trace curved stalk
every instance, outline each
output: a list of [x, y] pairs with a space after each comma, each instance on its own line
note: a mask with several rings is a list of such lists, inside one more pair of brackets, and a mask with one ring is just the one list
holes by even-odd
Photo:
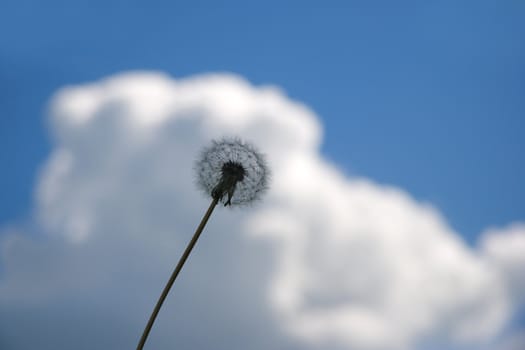
[[152, 327], [163, 303], [167, 296], [174, 282], [191, 252], [212, 213], [220, 198], [215, 197], [212, 201], [207, 211], [203, 217], [192, 238], [185, 250], [160, 296], [154, 309], [143, 332], [142, 336], [137, 346], [136, 350], [142, 350]]

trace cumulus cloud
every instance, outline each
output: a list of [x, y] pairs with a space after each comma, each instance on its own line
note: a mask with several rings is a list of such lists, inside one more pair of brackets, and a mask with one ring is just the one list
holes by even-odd
[[503, 229], [489, 229], [483, 235], [481, 243], [481, 248], [487, 260], [497, 267], [501, 276], [504, 278], [512, 297], [516, 303], [523, 303], [525, 295], [525, 224], [521, 223], [514, 223]]
[[255, 87], [236, 75], [212, 74], [177, 80], [159, 73], [137, 72], [118, 75], [92, 84], [62, 88], [50, 103], [50, 127], [54, 142], [53, 151], [39, 176], [32, 235], [12, 228], [1, 241], [0, 310], [0, 347], [8, 349], [38, 348], [43, 349], [133, 349], [158, 294], [209, 201], [194, 188], [193, 163], [200, 149], [212, 139], [232, 135], [242, 136], [266, 152], [274, 175], [271, 190], [263, 201], [249, 210], [217, 210], [166, 303], [147, 343], [153, 348], [173, 347], [231, 349], [416, 349], [439, 343], [457, 347], [488, 343], [498, 335], [522, 301], [523, 247], [525, 232], [523, 224], [486, 232], [478, 250], [467, 246], [432, 206], [415, 200], [401, 189], [379, 185], [367, 179], [346, 177], [318, 153], [322, 132], [318, 117], [304, 105], [288, 98], [276, 86]]

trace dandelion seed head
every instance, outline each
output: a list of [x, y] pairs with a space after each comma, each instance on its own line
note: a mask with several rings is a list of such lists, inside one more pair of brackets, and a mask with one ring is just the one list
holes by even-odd
[[259, 199], [268, 187], [269, 171], [264, 156], [257, 151], [252, 145], [237, 138], [224, 138], [224, 139], [212, 141], [212, 145], [203, 150], [201, 156], [196, 164], [197, 182], [200, 188], [213, 198], [216, 198], [225, 205], [244, 205]]

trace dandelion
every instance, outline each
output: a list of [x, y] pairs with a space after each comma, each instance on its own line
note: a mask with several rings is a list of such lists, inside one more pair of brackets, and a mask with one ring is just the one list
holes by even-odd
[[213, 141], [211, 146], [203, 150], [201, 158], [197, 163], [196, 168], [198, 176], [198, 185], [209, 195], [213, 198], [218, 198], [225, 206], [232, 205], [242, 205], [250, 203], [260, 198], [261, 194], [267, 189], [268, 184], [269, 172], [265, 161], [263, 157], [253, 146], [238, 139], [223, 139], [219, 141]]
[[213, 199], [166, 285], [148, 321], [136, 350], [142, 350], [146, 340], [161, 307], [170, 289], [197, 241], [214, 209], [220, 201], [225, 206], [245, 205], [259, 199], [268, 187], [269, 171], [264, 158], [253, 146], [237, 138], [225, 139], [217, 141], [212, 141], [212, 145], [204, 150], [196, 164], [197, 182], [201, 189]]

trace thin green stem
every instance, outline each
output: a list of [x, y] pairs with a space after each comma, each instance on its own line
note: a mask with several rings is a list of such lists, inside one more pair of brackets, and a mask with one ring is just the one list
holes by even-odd
[[144, 330], [141, 338], [137, 346], [136, 350], [142, 350], [155, 320], [165, 299], [167, 296], [174, 282], [191, 252], [212, 213], [220, 198], [214, 198], [196, 230], [192, 238], [181, 257], [177, 265], [160, 296]]

